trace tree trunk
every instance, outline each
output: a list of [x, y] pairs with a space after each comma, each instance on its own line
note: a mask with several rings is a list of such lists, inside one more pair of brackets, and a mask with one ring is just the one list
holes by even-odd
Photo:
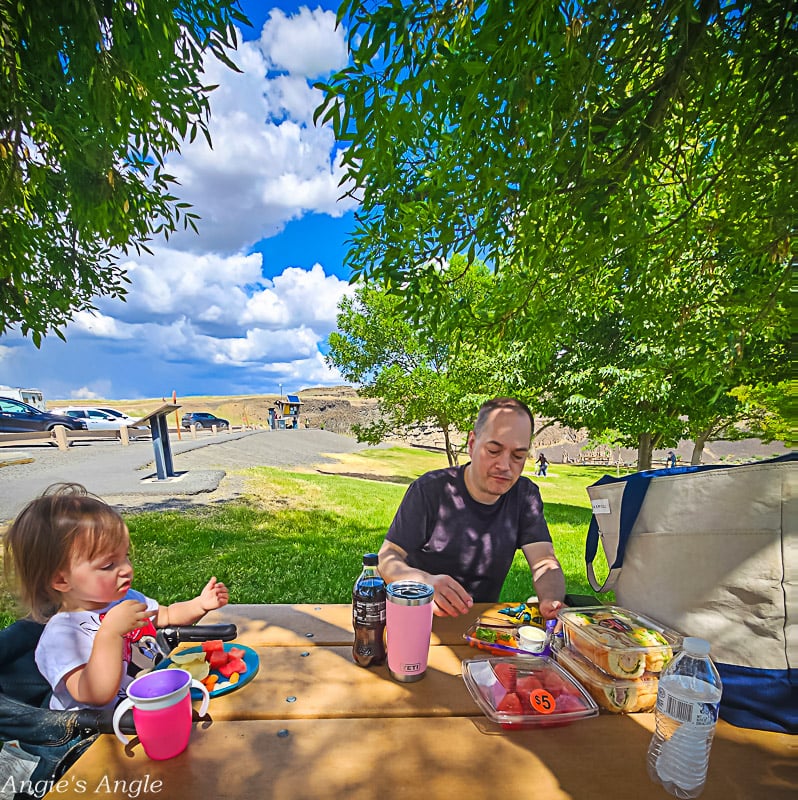
[[651, 469], [653, 446], [652, 433], [644, 433], [639, 435], [638, 458], [637, 467], [638, 471]]
[[447, 455], [449, 466], [458, 466], [458, 455], [452, 444], [449, 432], [448, 426], [442, 426], [442, 430], [444, 437], [445, 447]]
[[691, 465], [700, 465], [705, 445], [707, 440], [704, 434], [700, 434], [696, 439], [692, 453], [691, 460]]
[[719, 435], [723, 427], [721, 418], [717, 417], [709, 423], [703, 431], [696, 432], [694, 440], [694, 446], [691, 458], [691, 465], [700, 465], [702, 459], [705, 446], [712, 437]]

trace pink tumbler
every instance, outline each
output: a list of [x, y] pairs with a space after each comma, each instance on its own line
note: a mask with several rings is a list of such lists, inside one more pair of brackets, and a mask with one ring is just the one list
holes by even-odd
[[130, 742], [118, 727], [122, 716], [132, 706], [136, 733], [148, 757], [155, 760], [164, 760], [174, 757], [186, 749], [191, 732], [192, 714], [190, 691], [192, 687], [202, 691], [203, 697], [199, 715], [203, 717], [207, 710], [209, 696], [206, 687], [183, 669], [164, 669], [144, 674], [131, 682], [127, 689], [127, 697], [117, 705], [113, 718], [113, 730], [123, 744]]
[[403, 580], [388, 584], [386, 591], [386, 637], [388, 666], [391, 677], [401, 682], [413, 682], [423, 678], [427, 667], [432, 624], [434, 588], [427, 584], [409, 580]]

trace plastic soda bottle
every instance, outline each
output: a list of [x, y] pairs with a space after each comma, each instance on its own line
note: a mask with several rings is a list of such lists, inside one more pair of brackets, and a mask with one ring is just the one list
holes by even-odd
[[386, 584], [377, 572], [378, 554], [370, 553], [363, 556], [363, 569], [354, 586], [352, 598], [354, 638], [353, 649], [353, 660], [359, 665], [365, 667], [384, 664], [386, 656], [384, 637], [386, 618]]
[[647, 765], [649, 775], [653, 781], [661, 784], [671, 795], [685, 800], [698, 797], [704, 788], [711, 746], [714, 736], [722, 690], [721, 679], [709, 655], [710, 643], [703, 639], [688, 636], [683, 642], [683, 649], [668, 665], [660, 676], [655, 713], [656, 727], [648, 750]]

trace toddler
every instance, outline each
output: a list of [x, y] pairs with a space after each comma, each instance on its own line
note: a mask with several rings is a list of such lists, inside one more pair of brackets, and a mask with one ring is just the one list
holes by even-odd
[[209, 611], [226, 605], [229, 598], [226, 586], [212, 577], [197, 597], [165, 607], [131, 588], [133, 570], [129, 556], [129, 532], [121, 516], [103, 501], [91, 495], [79, 484], [54, 485], [26, 506], [13, 523], [5, 536], [5, 564], [13, 567], [20, 593], [35, 620], [46, 623], [35, 653], [37, 667], [53, 688], [51, 709], [114, 706], [138, 671], [153, 667], [162, 656], [155, 640], [156, 627], [190, 625], [200, 620]]

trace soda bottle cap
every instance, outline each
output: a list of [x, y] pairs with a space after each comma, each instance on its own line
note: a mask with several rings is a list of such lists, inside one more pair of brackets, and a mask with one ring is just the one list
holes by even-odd
[[692, 655], [703, 657], [708, 656], [710, 652], [710, 643], [705, 639], [697, 637], [685, 637], [683, 641], [683, 649]]
[[377, 566], [378, 562], [378, 555], [374, 553], [368, 553], [363, 556], [363, 566]]

